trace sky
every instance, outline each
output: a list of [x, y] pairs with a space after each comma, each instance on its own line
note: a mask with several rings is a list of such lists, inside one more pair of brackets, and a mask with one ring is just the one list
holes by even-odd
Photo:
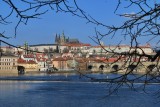
[[[93, 24], [89, 23], [84, 19], [80, 18], [69, 13], [59, 12], [57, 13], [53, 10], [41, 16], [40, 15], [40, 19], [32, 19], [28, 21], [27, 25], [22, 24], [18, 27], [17, 32], [16, 38], [14, 38], [14, 29], [17, 22], [17, 20], [15, 16], [11, 16], [9, 20], [13, 21], [13, 23], [9, 25], [0, 25], [1, 32], [5, 31], [5, 35], [6, 35], [13, 38], [7, 39], [3, 39], [6, 41], [12, 44], [17, 45], [23, 45], [26, 41], [29, 45], [42, 44], [50, 44], [54, 43], [54, 39], [56, 34], [62, 34], [62, 31], [68, 37], [72, 38], [76, 38], [83, 43], [89, 43], [92, 45], [97, 45], [94, 41], [89, 38], [89, 36], [92, 37], [96, 35], [95, 32], [95, 28], [102, 32], [106, 33], [105, 32], [106, 29]], [[114, 12], [116, 8], [117, 0], [100, 0], [102, 1], [96, 0], [78, 0], [77, 3], [81, 9], [83, 9], [86, 13], [94, 18], [99, 21], [107, 25], [118, 25], [122, 24], [125, 19], [126, 21], [126, 18], [121, 18], [115, 15]], [[121, 34], [117, 35], [116, 34], [116, 38], [111, 40], [112, 39], [107, 38], [102, 41], [105, 45], [114, 45], [118, 44], [121, 39], [125, 40], [119, 35]], [[117, 11], [117, 13], [131, 13], [137, 10], [134, 7], [133, 8], [126, 10]], [[9, 11], [10, 10], [4, 6], [6, 5], [2, 5], [0, 11], [1, 13]], [[123, 44], [128, 44], [130, 40], [126, 40], [121, 43]], [[21, 3], [17, 5], [21, 6]], [[140, 41], [143, 43], [143, 40]]]

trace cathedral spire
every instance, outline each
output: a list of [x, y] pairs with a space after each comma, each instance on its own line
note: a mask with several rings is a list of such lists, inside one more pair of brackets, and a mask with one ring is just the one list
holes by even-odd
[[57, 32], [55, 38], [55, 43], [59, 43], [58, 42]]
[[64, 30], [63, 29], [62, 36], [66, 36], [64, 34]]

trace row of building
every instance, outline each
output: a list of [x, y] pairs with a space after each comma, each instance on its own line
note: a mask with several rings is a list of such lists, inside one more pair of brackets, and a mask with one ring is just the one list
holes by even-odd
[[[7, 47], [5, 46], [0, 48], [1, 52], [0, 61], [0, 73], [6, 73], [8, 74], [13, 73], [17, 74], [20, 70], [24, 70], [26, 73], [29, 72], [46, 71], [51, 70], [68, 71], [77, 69], [78, 70], [86, 70], [90, 69], [91, 62], [92, 63], [96, 63], [98, 64], [103, 62], [108, 63], [112, 63], [117, 60], [121, 61], [125, 60], [126, 56], [118, 56], [118, 54], [128, 52], [133, 53], [131, 52], [136, 52], [140, 54], [144, 53], [148, 55], [153, 55], [155, 54], [153, 50], [149, 44], [143, 45], [145, 46], [133, 47], [128, 46], [130, 45], [109, 46], [93, 46], [90, 44], [81, 43], [78, 39], [70, 39], [64, 36], [64, 32], [62, 36], [60, 36], [56, 35], [55, 40], [55, 44], [45, 44], [33, 45], [29, 45], [26, 43], [22, 46], [20, 46], [16, 48], [11, 47]], [[143, 61], [147, 61], [149, 59], [145, 57], [142, 58]]]

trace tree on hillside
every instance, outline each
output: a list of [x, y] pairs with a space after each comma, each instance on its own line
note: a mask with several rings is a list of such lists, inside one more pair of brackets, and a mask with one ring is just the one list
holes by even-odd
[[[160, 2], [157, 0], [152, 1], [150, 0], [117, 0], [116, 8], [114, 12], [117, 16], [126, 18], [122, 24], [118, 26], [119, 25], [107, 25], [97, 20], [92, 17], [86, 12], [78, 6], [78, 0], [35, 0], [2, 0], [0, 3], [1, 5], [5, 5], [8, 10], [6, 14], [0, 13], [0, 24], [2, 25], [11, 24], [12, 22], [7, 20], [12, 16], [16, 16], [17, 22], [15, 25], [15, 31], [14, 35], [16, 36], [17, 32], [17, 28], [22, 24], [27, 24], [28, 20], [37, 19], [42, 15], [47, 13], [48, 11], [52, 11], [69, 13], [80, 18], [85, 19], [89, 23], [97, 25], [97, 27], [95, 30], [95, 36], [90, 38], [97, 44], [101, 45], [101, 48], [111, 55], [113, 57], [118, 57], [114, 63], [118, 62], [121, 58], [125, 58], [123, 62], [124, 62], [124, 66], [118, 69], [117, 67], [116, 71], [123, 70], [126, 72], [124, 74], [114, 78], [97, 79], [95, 78], [96, 81], [101, 81], [110, 82], [110, 93], [116, 92], [121, 86], [126, 85], [134, 90], [134, 84], [136, 80], [140, 80], [143, 82], [144, 90], [146, 85], [152, 81], [160, 82], [159, 64], [159, 58], [160, 50], [154, 55], [149, 55], [144, 52], [140, 46], [139, 40], [143, 37], [147, 38], [146, 43], [150, 43], [154, 41], [158, 47], [160, 43], [159, 34], [160, 36]], [[106, 50], [101, 43], [106, 37], [114, 38], [120, 34], [124, 39], [129, 38], [130, 42], [130, 47], [129, 51], [121, 53], [115, 52], [114, 49]], [[145, 74], [138, 76], [133, 76], [133, 78], [128, 78], [134, 71], [137, 66], [141, 66], [145, 68], [146, 67], [141, 60], [141, 59], [145, 57], [150, 61], [156, 61], [153, 67], [146, 68], [147, 72]], [[133, 7], [137, 9], [133, 12], [129, 13], [119, 13], [120, 10], [129, 9]], [[6, 36], [5, 31], [1, 31], [0, 36], [2, 38], [8, 39], [11, 37]], [[106, 30], [105, 34], [98, 30], [97, 31], [98, 27], [107, 29]], [[156, 68], [156, 74], [150, 75], [153, 69]], [[0, 41], [9, 45], [14, 46], [4, 41], [4, 40], [0, 40]], [[122, 41], [119, 41], [116, 48], [118, 48]], [[132, 61], [135, 57], [138, 61]], [[141, 53], [136, 52], [141, 49]], [[106, 10], [102, 10], [102, 12], [106, 12]], [[21, 6], [17, 5], [21, 3]]]

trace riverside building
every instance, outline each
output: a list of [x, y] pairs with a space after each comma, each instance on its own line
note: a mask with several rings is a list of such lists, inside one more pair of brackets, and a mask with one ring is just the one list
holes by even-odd
[[10, 75], [14, 74], [18, 74], [17, 65], [17, 61], [18, 57], [16, 56], [0, 56], [0, 76], [2, 74], [7, 75], [9, 75], [12, 74]]

